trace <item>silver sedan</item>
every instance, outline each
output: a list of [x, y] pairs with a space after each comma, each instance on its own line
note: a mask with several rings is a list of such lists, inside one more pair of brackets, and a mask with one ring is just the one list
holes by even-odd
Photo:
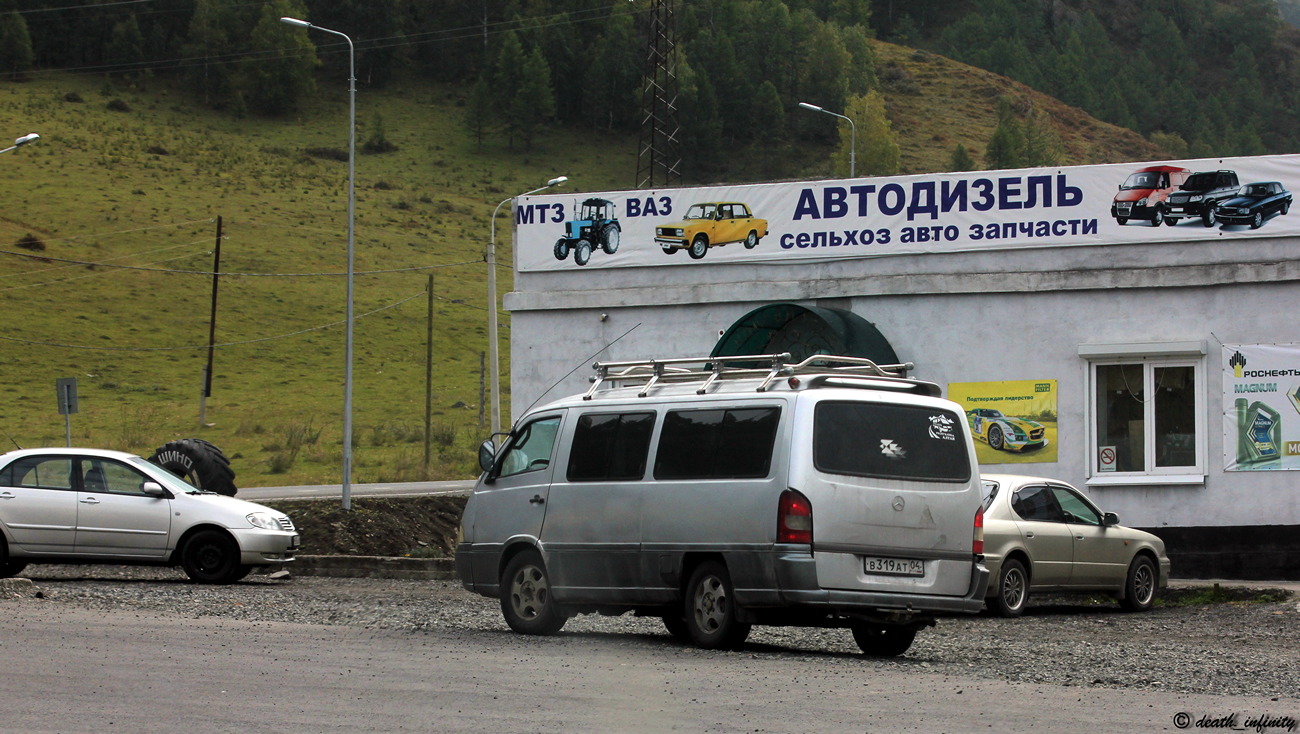
[[1142, 612], [1151, 608], [1157, 590], [1166, 587], [1171, 566], [1162, 540], [1155, 535], [1119, 525], [1117, 514], [1103, 512], [1078, 489], [1062, 481], [1032, 476], [983, 474], [985, 561], [990, 573], [987, 607], [1004, 618], [1021, 615], [1032, 592], [1105, 592], [1115, 595], [1125, 610]]
[[78, 563], [97, 562], [180, 566], [193, 581], [223, 585], [237, 581], [255, 569], [280, 566], [293, 560], [300, 537], [288, 515], [264, 506], [197, 489], [166, 470], [130, 453], [82, 448], [44, 448], [13, 451], [0, 456], [0, 577], [15, 576], [30, 563]]

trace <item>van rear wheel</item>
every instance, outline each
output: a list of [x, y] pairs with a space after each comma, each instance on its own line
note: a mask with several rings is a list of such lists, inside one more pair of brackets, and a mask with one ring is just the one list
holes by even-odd
[[727, 568], [717, 561], [706, 561], [698, 566], [692, 574], [686, 588], [684, 619], [691, 641], [699, 648], [733, 650], [742, 646], [752, 626], [738, 621], [734, 590]]
[[549, 586], [549, 577], [540, 555], [534, 551], [529, 550], [520, 553], [510, 560], [502, 574], [500, 602], [504, 618], [511, 629], [520, 634], [544, 636], [554, 634], [560, 630], [567, 620], [552, 599]]
[[855, 641], [864, 654], [880, 657], [894, 657], [902, 654], [909, 649], [916, 635], [916, 629], [861, 622], [852, 624], [851, 628]]

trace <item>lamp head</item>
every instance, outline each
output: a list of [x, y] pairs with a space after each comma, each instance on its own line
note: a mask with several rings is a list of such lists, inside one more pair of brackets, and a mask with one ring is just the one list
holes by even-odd
[[40, 139], [40, 135], [35, 133], [30, 133], [14, 140], [15, 147], [22, 146]]
[[808, 110], [817, 111], [823, 111], [825, 110], [821, 107], [804, 102], [799, 102], [798, 106]]
[[288, 17], [283, 17], [279, 20], [283, 23], [297, 27], [308, 28], [312, 27], [310, 22]]
[[549, 187], [565, 183], [568, 179], [567, 176], [560, 176], [547, 181], [547, 187]]

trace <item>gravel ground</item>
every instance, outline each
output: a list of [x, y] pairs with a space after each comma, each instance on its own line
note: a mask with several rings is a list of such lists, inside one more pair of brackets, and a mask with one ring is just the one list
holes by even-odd
[[[928, 672], [973, 675], [1014, 682], [1300, 699], [1300, 605], [1294, 597], [1283, 602], [1160, 607], [1146, 614], [1125, 614], [1114, 603], [1094, 603], [1068, 598], [1035, 599], [1024, 617], [1010, 620], [983, 616], [947, 618], [920, 634], [908, 653], [891, 664], [913, 665]], [[23, 574], [34, 582], [36, 594], [0, 600], [4, 604], [74, 605], [86, 609], [144, 611], [169, 615], [348, 626], [464, 636], [470, 644], [476, 635], [507, 630], [496, 601], [465, 592], [456, 582], [307, 577], [276, 580], [254, 575], [234, 586], [216, 587], [190, 584], [178, 569], [36, 565]], [[742, 655], [815, 656], [829, 666], [861, 664], [861, 655], [847, 630], [756, 627]], [[570, 619], [561, 635], [608, 635], [609, 644], [630, 647], [673, 644], [658, 619], [585, 615]]]

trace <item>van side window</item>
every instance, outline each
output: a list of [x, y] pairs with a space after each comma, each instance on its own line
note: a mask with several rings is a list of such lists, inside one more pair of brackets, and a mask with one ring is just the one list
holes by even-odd
[[567, 472], [567, 479], [571, 481], [638, 480], [644, 477], [651, 436], [655, 421], [654, 412], [625, 414], [584, 414], [577, 422]]
[[497, 476], [504, 477], [531, 471], [545, 469], [550, 463], [561, 417], [555, 416], [534, 421], [520, 429], [501, 460], [500, 470]]
[[768, 476], [781, 409], [775, 407], [724, 409], [713, 409], [670, 411], [665, 417], [654, 469], [654, 478], [661, 479], [760, 478]]
[[817, 405], [814, 418], [813, 447], [815, 467], [821, 472], [877, 478], [964, 482], [971, 477], [970, 459], [961, 428], [962, 418], [942, 408], [863, 402], [823, 401]]

